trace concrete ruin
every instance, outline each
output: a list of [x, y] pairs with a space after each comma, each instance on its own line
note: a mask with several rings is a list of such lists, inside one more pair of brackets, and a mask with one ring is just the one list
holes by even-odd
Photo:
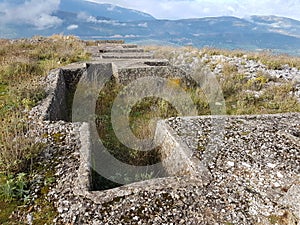
[[[91, 224], [279, 224], [298, 224], [300, 220], [300, 144], [300, 113], [289, 113], [274, 115], [182, 117], [166, 119], [158, 122], [153, 142], [160, 146], [161, 162], [169, 176], [130, 184], [104, 191], [91, 191], [91, 124], [81, 120], [78, 126], [80, 142], [78, 149], [73, 150], [78, 157], [68, 169], [58, 182], [57, 189], [68, 189], [68, 194], [60, 193], [65, 196], [57, 197], [57, 205], [59, 213], [56, 223]], [[117, 44], [91, 46], [87, 49], [92, 55], [92, 61], [67, 66], [50, 72], [47, 78], [47, 98], [31, 112], [38, 121], [51, 121], [59, 126], [59, 121], [72, 124], [72, 109], [73, 99], [78, 83], [84, 74], [92, 67], [104, 70], [111, 79], [125, 85], [141, 77], [148, 76], [168, 77], [186, 79], [183, 71], [170, 65], [167, 60], [154, 59], [152, 54], [135, 45]]]

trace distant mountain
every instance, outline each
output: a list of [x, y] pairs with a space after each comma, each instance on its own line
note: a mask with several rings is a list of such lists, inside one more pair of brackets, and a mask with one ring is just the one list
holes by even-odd
[[263, 27], [269, 31], [288, 35], [293, 36], [300, 38], [300, 21], [288, 18], [273, 16], [251, 16], [250, 21], [262, 27]]
[[120, 21], [125, 22], [135, 21], [154, 20], [155, 18], [149, 14], [144, 13], [136, 10], [128, 9], [113, 5], [109, 4], [101, 4], [90, 1], [84, 0], [61, 0], [59, 8], [62, 12], [63, 11], [78, 13], [85, 13], [88, 15], [94, 16], [98, 16]]
[[[27, 23], [8, 23], [4, 24], [0, 22], [0, 37], [14, 38], [25, 37], [30, 37], [34, 35], [51, 35], [54, 33], [61, 33], [67, 35], [76, 35], [83, 39], [123, 39], [128, 42], [133, 42], [145, 44], [161, 43], [175, 45], [192, 45], [198, 47], [205, 47], [203, 46], [232, 49], [259, 50], [265, 49], [279, 52], [300, 55], [300, 21], [294, 20], [288, 18], [273, 16], [254, 16], [244, 19], [233, 17], [213, 17], [193, 19], [175, 20], [158, 20], [150, 15], [137, 11], [107, 4], [102, 4], [81, 0], [62, 0], [57, 10], [53, 11], [46, 19], [50, 18], [54, 18], [57, 23], [46, 29], [42, 29], [33, 24]], [[1, 13], [5, 15], [5, 10]]]

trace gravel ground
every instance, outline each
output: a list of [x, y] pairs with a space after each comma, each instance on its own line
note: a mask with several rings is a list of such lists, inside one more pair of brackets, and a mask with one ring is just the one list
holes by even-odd
[[[285, 114], [272, 116], [229, 117], [225, 119], [224, 132], [224, 140], [219, 146], [217, 155], [211, 158], [208, 167], [212, 175], [210, 182], [204, 184], [198, 176], [186, 177], [166, 177], [129, 185], [105, 191], [99, 192], [99, 198], [78, 195], [76, 191], [76, 183], [80, 175], [78, 171], [80, 160], [79, 124], [74, 124], [62, 122], [43, 122], [43, 128], [39, 130], [45, 134], [45, 140], [49, 145], [43, 156], [44, 164], [54, 162], [56, 183], [50, 190], [48, 197], [49, 201], [55, 202], [59, 215], [55, 220], [53, 224], [201, 224], [299, 224], [299, 208], [300, 172], [300, 148], [298, 136], [300, 114]], [[173, 127], [184, 141], [194, 152], [196, 157], [202, 160], [204, 155], [202, 146], [206, 146], [211, 130], [211, 118], [174, 118], [167, 121]], [[54, 134], [60, 133], [59, 141]], [[94, 192], [90, 192], [94, 196], [98, 195]]]

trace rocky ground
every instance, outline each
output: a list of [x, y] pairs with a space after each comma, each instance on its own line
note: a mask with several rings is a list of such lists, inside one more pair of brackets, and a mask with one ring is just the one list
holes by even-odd
[[260, 62], [254, 60], [248, 58], [247, 54], [242, 57], [229, 57], [221, 55], [215, 55], [211, 56], [205, 55], [201, 60], [203, 62], [209, 62], [208, 65], [215, 65], [215, 69], [212, 72], [217, 75], [222, 73], [224, 63], [228, 63], [237, 67], [238, 72], [246, 75], [248, 79], [257, 78], [258, 73], [267, 74], [272, 78], [283, 79], [283, 80], [295, 82], [295, 90], [294, 94], [300, 99], [300, 72], [297, 68], [289, 66], [288, 64], [282, 65], [280, 69], [269, 69], [267, 66]]
[[[274, 64], [270, 63], [272, 65], [265, 65], [259, 60], [252, 59], [253, 57], [246, 54], [240, 57], [236, 56], [228, 56], [217, 54], [209, 55], [211, 54], [205, 54], [200, 50], [187, 51], [185, 52], [181, 50], [174, 50], [171, 54], [170, 52], [171, 57], [169, 60], [171, 65], [178, 66], [182, 68], [186, 71], [191, 72], [201, 64], [207, 66], [211, 72], [217, 76], [223, 74], [223, 70], [226, 65], [230, 65], [234, 67], [239, 74], [245, 75], [247, 80], [256, 78], [262, 74], [268, 77], [271, 84], [275, 84], [280, 85], [284, 81], [292, 82], [294, 85], [294, 89], [293, 94], [300, 100], [300, 72], [299, 68], [293, 67], [287, 64], [281, 65]], [[256, 94], [260, 94], [258, 91]]]

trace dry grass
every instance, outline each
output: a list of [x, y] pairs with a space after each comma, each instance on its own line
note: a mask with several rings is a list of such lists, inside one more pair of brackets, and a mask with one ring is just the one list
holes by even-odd
[[[244, 74], [238, 72], [237, 66], [224, 62], [219, 62], [223, 65], [222, 73], [217, 78], [222, 89], [224, 98], [226, 103], [227, 114], [254, 114], [271, 113], [296, 112], [300, 112], [300, 104], [296, 97], [291, 94], [295, 85], [294, 83], [272, 77], [267, 73], [261, 71], [257, 72], [256, 77], [250, 79]], [[233, 51], [216, 49], [211, 48], [197, 49], [190, 47], [180, 47], [182, 48], [166, 47], [151, 46], [146, 49], [156, 52], [154, 56], [169, 59], [175, 65], [180, 61], [182, 65], [189, 64], [194, 60], [199, 60], [205, 55], [224, 55], [230, 57], [242, 57], [246, 59], [258, 61], [266, 65], [270, 69], [282, 69], [286, 64], [292, 67], [300, 68], [300, 57], [294, 57], [286, 55], [273, 55], [268, 52], [249, 52], [237, 50]], [[203, 92], [200, 90], [189, 89], [187, 90], [192, 97], [197, 107], [200, 114], [209, 114], [210, 111]], [[217, 64], [209, 64], [213, 69]]]
[[27, 120], [27, 112], [41, 100], [46, 95], [40, 81], [45, 77], [49, 70], [74, 62], [87, 59], [88, 57], [84, 50], [84, 43], [71, 36], [54, 35], [48, 38], [35, 37], [30, 40], [27, 39], [14, 41], [10, 40], [0, 40], [0, 115], [2, 119], [2, 125], [0, 128], [0, 143], [1, 147], [0, 160], [0, 172], [16, 172], [24, 170], [29, 159], [34, 155], [38, 149], [38, 145], [32, 140], [25, 135], [30, 125]]
[[300, 69], [300, 57], [291, 56], [284, 54], [271, 54], [273, 53], [267, 51], [257, 52], [253, 52], [238, 50], [233, 50], [231, 51], [229, 50], [209, 48], [205, 48], [201, 50], [203, 56], [204, 54], [211, 55], [224, 55], [230, 57], [240, 57], [244, 56], [248, 59], [253, 59], [251, 60], [259, 61], [264, 64], [270, 69], [281, 69], [284, 65], [288, 65], [291, 67], [295, 67], [299, 69]]
[[[35, 172], [34, 160], [44, 146], [36, 138], [30, 137], [28, 131], [37, 129], [28, 120], [28, 111], [46, 96], [40, 81], [44, 79], [49, 70], [74, 62], [88, 59], [88, 55], [84, 52], [84, 43], [71, 36], [54, 35], [48, 38], [40, 37], [35, 37], [29, 40], [0, 40], [0, 114], [1, 118], [0, 137], [0, 206], [0, 221], [4, 224], [18, 224], [22, 223], [18, 218], [14, 218], [11, 214], [12, 211], [21, 210], [28, 210], [23, 205], [28, 196], [29, 190], [30, 178]], [[42, 200], [47, 195], [41, 191], [41, 195], [35, 200], [35, 204], [39, 206], [40, 210], [34, 212], [35, 224], [47, 224], [52, 222], [56, 214], [55, 208], [46, 200]], [[20, 177], [25, 178], [20, 181]], [[17, 207], [22, 204], [22, 208]]]
[[38, 154], [42, 144], [36, 142], [30, 137], [26, 135], [27, 131], [33, 128], [30, 128], [28, 123], [22, 114], [18, 112], [11, 112], [5, 115], [7, 116], [2, 118], [2, 123], [0, 139], [0, 144], [1, 148], [0, 155], [0, 166], [2, 169], [2, 171], [16, 172], [25, 171], [27, 170], [32, 158], [33, 158]]
[[199, 49], [191, 47], [182, 47], [160, 46], [146, 46], [145, 48], [149, 51], [154, 51], [156, 57], [171, 59], [175, 57], [179, 54], [183, 55], [188, 52], [193, 54], [190, 55], [201, 57], [206, 54], [211, 56], [214, 55], [222, 55], [230, 57], [244, 57], [251, 60], [259, 61], [264, 64], [270, 69], [281, 69], [285, 65], [289, 65], [290, 67], [294, 67], [300, 69], [300, 57], [292, 56], [285, 54], [273, 54], [268, 51], [257, 52], [253, 52], [241, 50], [231, 50], [211, 48], [207, 48]]

